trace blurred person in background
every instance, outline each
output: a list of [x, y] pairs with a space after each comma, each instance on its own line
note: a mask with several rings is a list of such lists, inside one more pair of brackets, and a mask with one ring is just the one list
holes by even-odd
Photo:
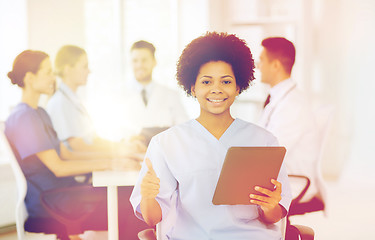
[[[322, 198], [319, 194], [317, 183], [318, 179], [318, 174], [317, 167], [320, 150], [318, 131], [311, 101], [298, 87], [295, 81], [291, 78], [291, 74], [295, 59], [296, 50], [292, 42], [282, 37], [272, 37], [262, 40], [263, 49], [260, 56], [258, 67], [261, 74], [261, 81], [271, 87], [258, 123], [275, 135], [278, 139], [281, 145], [285, 146], [287, 150], [285, 160], [286, 166], [289, 174], [307, 176], [310, 180], [310, 185], [302, 200], [305, 204], [297, 206], [293, 200], [290, 209], [290, 215], [301, 213], [305, 211], [314, 211], [325, 207]], [[290, 179], [292, 187], [300, 185], [294, 179]], [[298, 194], [300, 190], [295, 189], [294, 194]]]
[[[60, 140], [69, 148], [76, 151], [102, 152], [106, 153], [110, 156], [130, 156], [132, 153], [144, 153], [146, 148], [141, 142], [129, 141], [114, 142], [101, 138], [96, 133], [93, 124], [87, 111], [81, 100], [77, 95], [77, 89], [82, 86], [86, 85], [89, 73], [90, 73], [87, 54], [84, 49], [73, 45], [65, 45], [58, 50], [55, 61], [55, 66], [56, 72], [61, 81], [57, 90], [49, 100], [47, 106], [47, 111], [51, 118], [54, 127]], [[132, 156], [138, 156], [135, 154]]]
[[155, 58], [155, 49], [154, 45], [146, 41], [141, 40], [134, 43], [131, 48], [131, 63], [135, 80], [130, 87], [130, 91], [126, 99], [127, 112], [126, 116], [128, 119], [131, 126], [138, 130], [144, 129], [143, 130], [142, 134], [148, 138], [154, 134], [171, 126], [188, 120], [188, 118], [178, 92], [170, 89], [154, 81], [152, 74], [157, 62]]

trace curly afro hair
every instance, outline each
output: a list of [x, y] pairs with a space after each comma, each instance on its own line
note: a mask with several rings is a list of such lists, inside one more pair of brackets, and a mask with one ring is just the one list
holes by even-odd
[[212, 61], [223, 61], [231, 65], [236, 79], [236, 84], [240, 89], [240, 93], [248, 88], [250, 84], [254, 79], [254, 61], [250, 50], [245, 41], [232, 34], [212, 32], [207, 32], [206, 34], [195, 39], [185, 47], [177, 63], [177, 70], [176, 77], [179, 85], [184, 89], [187, 94], [191, 96], [191, 87], [194, 85], [201, 66]]

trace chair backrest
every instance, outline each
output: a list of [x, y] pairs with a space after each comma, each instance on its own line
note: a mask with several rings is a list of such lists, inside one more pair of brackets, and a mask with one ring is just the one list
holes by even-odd
[[56, 236], [50, 234], [48, 235], [38, 234], [27, 236], [24, 228], [24, 224], [28, 216], [28, 215], [24, 201], [26, 195], [27, 189], [27, 182], [25, 177], [14, 154], [8, 141], [4, 133], [5, 127], [5, 123], [1, 121], [0, 124], [0, 144], [2, 145], [5, 155], [9, 161], [12, 170], [16, 180], [17, 190], [17, 200], [16, 204], [15, 215], [17, 234], [19, 240], [29, 239], [33, 238], [34, 239], [56, 239]]
[[24, 202], [27, 190], [27, 183], [24, 175], [14, 155], [6, 137], [4, 133], [5, 126], [3, 121], [0, 124], [0, 140], [3, 147], [5, 151], [6, 156], [10, 164], [14, 175], [16, 180], [17, 190], [17, 199], [15, 213], [16, 224], [18, 239], [24, 239], [25, 232], [24, 229], [24, 223], [28, 216]]

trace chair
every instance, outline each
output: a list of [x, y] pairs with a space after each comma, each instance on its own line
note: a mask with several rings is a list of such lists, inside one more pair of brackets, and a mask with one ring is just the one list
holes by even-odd
[[10, 164], [16, 180], [17, 190], [17, 199], [15, 211], [16, 226], [18, 239], [21, 240], [30, 240], [34, 239], [43, 240], [56, 240], [57, 238], [55, 234], [51, 234], [37, 233], [26, 232], [24, 228], [24, 224], [28, 216], [24, 202], [27, 190], [27, 183], [24, 175], [15, 157], [6, 137], [4, 133], [4, 129], [5, 127], [4, 122], [0, 122], [0, 142], [5, 152], [6, 156], [9, 160]]
[[[52, 217], [53, 218], [33, 219], [33, 222], [38, 222], [38, 224], [43, 226], [47, 222], [56, 221], [56, 224], [64, 224], [58, 227], [57, 231], [61, 230], [61, 227], [66, 227], [67, 232], [75, 232], [79, 233], [81, 229], [81, 223], [90, 217], [90, 216], [106, 198], [106, 195], [103, 188], [94, 188], [90, 185], [79, 185], [69, 187], [49, 190], [41, 193], [41, 204]], [[3, 121], [0, 125], [1, 142], [3, 143], [13, 171], [16, 179], [18, 194], [16, 208], [16, 224], [18, 239], [48, 239], [67, 238], [68, 236], [64, 233], [60, 232], [61, 236], [54, 234], [37, 233], [25, 232], [25, 223], [28, 218], [28, 216], [24, 201], [27, 191], [27, 182], [25, 177], [13, 152], [11, 145], [8, 141], [4, 133], [5, 126]], [[57, 194], [68, 194], [73, 198], [75, 203], [82, 202], [86, 203], [85, 208], [76, 208], [75, 212], [68, 213], [64, 212], [64, 208], [60, 208], [54, 204], [49, 204], [49, 198], [56, 198]], [[57, 229], [41, 229], [37, 231], [43, 231], [47, 230], [48, 233], [55, 232]], [[100, 191], [102, 193], [95, 194]], [[85, 210], [83, 212], [79, 210]]]

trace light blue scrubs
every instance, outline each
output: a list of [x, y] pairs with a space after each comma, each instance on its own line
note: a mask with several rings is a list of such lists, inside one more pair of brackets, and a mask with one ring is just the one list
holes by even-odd
[[29, 217], [51, 217], [42, 206], [40, 200], [40, 195], [42, 191], [73, 186], [78, 184], [73, 177], [56, 177], [37, 156], [36, 154], [47, 150], [54, 149], [59, 155], [60, 151], [60, 142], [52, 126], [51, 120], [45, 110], [39, 107], [35, 109], [24, 103], [20, 103], [15, 107], [5, 123], [5, 133], [12, 147], [27, 180], [27, 192], [25, 201]]
[[[219, 140], [215, 137], [196, 120], [192, 120], [169, 129], [155, 136], [151, 141], [146, 155], [151, 161], [155, 171], [160, 180], [160, 191], [156, 199], [162, 208], [162, 218], [166, 219], [171, 208], [174, 204], [171, 199], [173, 194], [177, 192], [176, 210], [176, 221], [167, 235], [172, 239], [258, 239], [281, 239], [281, 231], [276, 224], [265, 224], [259, 220], [258, 209], [257, 205], [212, 205], [212, 199], [226, 153], [231, 146], [278, 146], [277, 139], [270, 133], [264, 129], [237, 118], [229, 127]], [[283, 164], [277, 180], [282, 183], [282, 197], [280, 204], [288, 211], [291, 200], [291, 192], [285, 167]], [[142, 218], [139, 205], [141, 200], [140, 189], [140, 184], [147, 170], [147, 166], [143, 164], [138, 180], [130, 199], [137, 216]]]

